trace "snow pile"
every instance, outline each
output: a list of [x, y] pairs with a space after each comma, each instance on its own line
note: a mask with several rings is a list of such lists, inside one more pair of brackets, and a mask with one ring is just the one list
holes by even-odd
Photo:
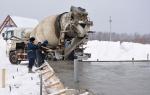
[[133, 43], [129, 42], [122, 42], [124, 43], [116, 42], [100, 41], [94, 40], [96, 41], [89, 41], [86, 46], [87, 47], [84, 52], [87, 53], [91, 53], [91, 58], [87, 59], [90, 61], [95, 61], [97, 60], [102, 61], [106, 61], [113, 60], [111, 61], [127, 60], [132, 60], [133, 57], [135, 61], [136, 60], [147, 60], [147, 57], [149, 57], [150, 51], [150, 45], [146, 44]]
[[22, 28], [33, 28], [37, 26], [38, 22], [38, 20], [34, 19], [21, 17], [17, 16], [11, 16], [12, 20], [14, 21], [17, 26], [17, 27]]

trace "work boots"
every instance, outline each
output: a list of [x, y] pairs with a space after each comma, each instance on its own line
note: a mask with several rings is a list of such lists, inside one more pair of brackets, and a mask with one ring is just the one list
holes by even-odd
[[31, 68], [28, 68], [28, 73], [36, 73], [34, 72], [33, 72]]

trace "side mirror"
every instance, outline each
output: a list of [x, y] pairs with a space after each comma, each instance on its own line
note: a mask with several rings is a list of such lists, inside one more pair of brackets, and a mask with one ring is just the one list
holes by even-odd
[[8, 40], [5, 34], [6, 33], [2, 33], [2, 36], [4, 40]]
[[4, 38], [5, 37], [5, 33], [2, 33], [2, 37]]

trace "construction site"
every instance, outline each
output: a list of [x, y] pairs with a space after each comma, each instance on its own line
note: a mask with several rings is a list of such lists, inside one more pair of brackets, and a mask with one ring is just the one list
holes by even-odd
[[[2, 9], [3, 13], [0, 17], [0, 95], [150, 95], [150, 85], [149, 81], [150, 77], [150, 62], [149, 58], [150, 50], [150, 45], [146, 44], [131, 42], [126, 42], [122, 40], [113, 41], [113, 31], [131, 31], [137, 32], [138, 30], [149, 31], [145, 22], [145, 28], [139, 27], [134, 28], [133, 21], [131, 23], [131, 18], [133, 14], [124, 19], [120, 18], [122, 14], [122, 10], [125, 10], [125, 12], [132, 11], [122, 7], [129, 4], [129, 2], [117, 2], [121, 5], [117, 5], [119, 8], [116, 9], [116, 4], [111, 1], [108, 8], [105, 5], [109, 2], [93, 3], [87, 0], [87, 4], [82, 1], [64, 1], [68, 3], [60, 1], [57, 6], [53, 6], [58, 3], [51, 0], [50, 8], [44, 9], [47, 5], [46, 2], [38, 1], [39, 3], [35, 4], [34, 0], [27, 4], [16, 0], [17, 5], [9, 9], [11, 11], [4, 12], [5, 8]], [[101, 36], [98, 29], [108, 32], [107, 36], [107, 40], [103, 40], [101, 38], [105, 39], [105, 32]], [[26, 15], [27, 7], [21, 7], [22, 4], [32, 8], [28, 12]], [[17, 9], [21, 6], [20, 13], [19, 13], [12, 8]], [[22, 13], [23, 16], [14, 16]], [[89, 38], [96, 39], [100, 39], [102, 40], [92, 40]], [[39, 8], [40, 4], [44, 7]], [[138, 8], [135, 4], [135, 10]], [[127, 29], [123, 28], [125, 24]], [[123, 39], [121, 33], [119, 36]], [[9, 4], [8, 1], [3, 3]], [[95, 5], [87, 5], [91, 3]], [[140, 5], [140, 2], [135, 3]], [[118, 12], [120, 16], [116, 15]], [[105, 15], [108, 15], [107, 19]], [[120, 22], [124, 20], [124, 23]], [[36, 18], [40, 17], [40, 19]]]

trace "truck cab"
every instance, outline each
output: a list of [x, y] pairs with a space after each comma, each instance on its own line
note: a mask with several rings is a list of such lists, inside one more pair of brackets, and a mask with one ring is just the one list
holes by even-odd
[[22, 61], [26, 61], [27, 59], [26, 45], [27, 41], [28, 43], [29, 35], [32, 30], [31, 28], [15, 28], [17, 29], [12, 29], [4, 31], [4, 33], [2, 35], [4, 39], [5, 40], [7, 45], [6, 46], [6, 53], [9, 58], [10, 62], [13, 64], [18, 64]]

